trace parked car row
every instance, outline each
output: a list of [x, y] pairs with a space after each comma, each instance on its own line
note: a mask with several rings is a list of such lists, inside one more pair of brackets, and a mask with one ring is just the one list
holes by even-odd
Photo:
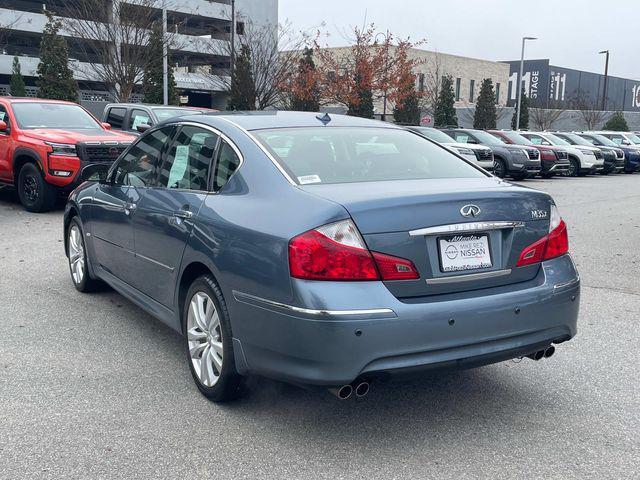
[[[486, 169], [491, 170], [499, 178], [510, 177], [521, 180], [539, 175], [544, 178], [550, 178], [556, 175], [576, 176], [589, 174], [632, 173], [640, 170], [640, 137], [633, 133], [613, 132], [547, 132], [496, 130], [482, 130], [458, 128], [448, 128], [438, 129], [426, 127], [408, 127], [413, 131], [445, 146], [467, 159]], [[477, 151], [479, 147], [490, 150], [491, 156], [486, 152], [481, 160]]]
[[16, 188], [20, 201], [27, 210], [34, 212], [43, 212], [52, 208], [60, 194], [68, 194], [81, 182], [81, 170], [90, 165], [111, 165], [141, 132], [164, 120], [181, 115], [202, 113], [208, 109], [201, 109], [133, 104], [111, 104], [106, 107], [101, 121], [77, 103], [28, 98], [0, 97], [0, 185], [10, 185]]

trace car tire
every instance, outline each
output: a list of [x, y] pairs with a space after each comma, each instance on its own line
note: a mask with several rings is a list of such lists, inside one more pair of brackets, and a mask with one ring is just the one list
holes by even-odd
[[99, 287], [100, 283], [99, 281], [91, 277], [88, 266], [88, 260], [86, 246], [84, 239], [84, 232], [80, 221], [77, 217], [73, 217], [70, 222], [66, 232], [67, 244], [67, 254], [69, 261], [69, 267], [72, 281], [75, 287], [79, 292], [86, 293], [94, 291]]
[[494, 162], [493, 174], [498, 177], [501, 178], [505, 178], [507, 174], [507, 171], [505, 162], [501, 159], [495, 159]]
[[42, 173], [34, 163], [27, 163], [22, 166], [18, 175], [18, 179], [17, 190], [20, 201], [27, 211], [38, 213], [49, 211], [54, 207], [57, 197], [57, 189], [45, 181]]
[[579, 176], [580, 172], [580, 166], [578, 160], [572, 158], [571, 160], [570, 158], [570, 164], [568, 169], [566, 175], [570, 177], [575, 177]]
[[211, 401], [218, 403], [234, 400], [241, 395], [242, 379], [235, 369], [232, 335], [228, 311], [220, 288], [211, 275], [205, 275], [196, 279], [188, 290], [182, 311], [182, 324], [188, 364], [193, 378], [200, 392]]

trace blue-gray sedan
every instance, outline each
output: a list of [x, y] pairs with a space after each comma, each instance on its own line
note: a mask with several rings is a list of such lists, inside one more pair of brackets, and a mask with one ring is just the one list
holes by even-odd
[[554, 346], [575, 336], [579, 305], [579, 277], [568, 251], [567, 229], [550, 195], [506, 183], [420, 135], [386, 123], [336, 115], [287, 112], [262, 112], [251, 114], [213, 114], [177, 118], [146, 131], [98, 181], [82, 183], [70, 196], [64, 216], [65, 247], [74, 286], [84, 293], [102, 281], [183, 335], [187, 360], [198, 389], [215, 402], [237, 397], [243, 376], [257, 374], [295, 383], [328, 387], [341, 398], [366, 394], [370, 380], [398, 373], [413, 373], [435, 368], [465, 368], [526, 356], [537, 359], [553, 354]]

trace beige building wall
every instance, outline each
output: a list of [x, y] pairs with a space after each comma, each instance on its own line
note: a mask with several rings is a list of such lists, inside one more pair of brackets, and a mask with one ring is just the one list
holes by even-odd
[[[428, 92], [436, 80], [440, 86], [443, 75], [450, 75], [453, 80], [454, 93], [457, 93], [456, 107], [466, 107], [475, 105], [484, 78], [491, 78], [497, 95], [497, 105], [502, 106], [506, 105], [508, 92], [509, 64], [465, 57], [420, 49], [411, 49], [409, 54], [411, 58], [417, 59], [421, 62], [416, 68], [417, 82], [416, 89]], [[349, 52], [348, 46], [328, 49], [338, 56]], [[383, 99], [376, 99], [375, 104], [375, 114], [381, 114], [383, 109]], [[393, 109], [393, 104], [388, 104], [387, 111], [390, 115]]]

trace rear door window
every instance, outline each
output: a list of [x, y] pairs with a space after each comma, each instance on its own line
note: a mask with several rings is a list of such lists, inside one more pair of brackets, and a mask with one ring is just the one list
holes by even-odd
[[110, 124], [113, 129], [121, 130], [123, 127], [123, 123], [126, 112], [125, 108], [112, 107], [109, 110], [105, 121]]
[[130, 130], [137, 131], [137, 126], [144, 124], [152, 126], [152, 124], [149, 113], [143, 110], [139, 109], [133, 109], [131, 112], [128, 123], [128, 129]]
[[177, 135], [167, 153], [166, 158], [159, 173], [158, 186], [170, 189], [181, 189], [203, 191], [208, 191], [209, 172], [219, 137], [216, 133], [199, 127], [191, 126], [183, 126]]

